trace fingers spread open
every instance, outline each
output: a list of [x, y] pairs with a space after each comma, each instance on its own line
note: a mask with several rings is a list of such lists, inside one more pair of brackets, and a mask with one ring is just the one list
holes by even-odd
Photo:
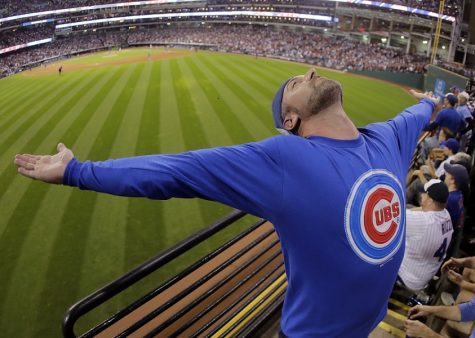
[[35, 163], [31, 162], [32, 161], [25, 160], [22, 158], [17, 157], [14, 162], [17, 166], [28, 170], [34, 170], [35, 168]]
[[17, 154], [15, 157], [15, 161], [18, 160], [19, 160], [30, 163], [35, 164], [41, 157], [41, 156], [26, 154]]
[[19, 173], [24, 176], [27, 177], [34, 179], [36, 179], [35, 172], [34, 170], [29, 170], [25, 168], [21, 167], [19, 167], [18, 170]]

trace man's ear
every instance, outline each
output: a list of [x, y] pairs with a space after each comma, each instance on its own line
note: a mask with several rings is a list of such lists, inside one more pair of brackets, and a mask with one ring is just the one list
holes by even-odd
[[295, 112], [291, 111], [292, 112], [288, 112], [284, 117], [283, 124], [283, 128], [288, 131], [290, 132], [291, 131], [295, 128], [298, 123], [299, 119], [299, 115]]

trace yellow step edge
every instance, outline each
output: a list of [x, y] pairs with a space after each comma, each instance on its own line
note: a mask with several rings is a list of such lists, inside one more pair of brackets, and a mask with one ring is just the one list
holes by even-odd
[[390, 303], [408, 312], [411, 307], [399, 301], [392, 298], [390, 298], [389, 303]]
[[[212, 338], [221, 337], [226, 331], [243, 317], [247, 315], [255, 305], [269, 294], [272, 293], [276, 295], [283, 289], [287, 286], [287, 283], [285, 280], [286, 276], [284, 272], [280, 277], [267, 287], [264, 291], [257, 295], [255, 299], [244, 308], [237, 314], [219, 330], [211, 336]], [[254, 312], [258, 311], [260, 307], [265, 306], [265, 304], [271, 301], [274, 297], [270, 297], [269, 299], [260, 306], [252, 311]], [[251, 319], [249, 318], [248, 320], [244, 320], [241, 324], [232, 331], [238, 330], [241, 327], [248, 321]], [[286, 282], [283, 285], [273, 292], [272, 292], [275, 287], [283, 281]]]
[[226, 336], [228, 337], [232, 337], [237, 333], [250, 321], [261, 311], [273, 300], [278, 297], [281, 292], [285, 291], [285, 290], [287, 286], [287, 282], [285, 281], [279, 288], [275, 290], [269, 298], [268, 298], [248, 315], [245, 320], [244, 320], [234, 329]]
[[404, 322], [407, 318], [406, 316], [399, 313], [393, 310], [389, 309], [388, 308], [387, 313], [388, 315], [396, 319]]
[[382, 321], [378, 324], [378, 327], [387, 332], [397, 337], [401, 338], [405, 338], [406, 336], [405, 332], [397, 328], [393, 327], [393, 326]]

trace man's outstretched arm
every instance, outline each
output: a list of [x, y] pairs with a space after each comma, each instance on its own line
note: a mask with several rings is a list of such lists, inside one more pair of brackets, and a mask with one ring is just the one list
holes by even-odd
[[280, 214], [282, 207], [282, 190], [283, 170], [279, 147], [281, 137], [274, 137], [263, 141], [235, 146], [214, 148], [169, 155], [156, 155], [142, 156], [97, 162], [81, 162], [74, 158], [73, 153], [63, 145], [58, 145], [58, 153], [52, 156], [46, 155], [16, 155], [15, 162], [19, 171], [24, 176], [50, 183], [61, 183], [82, 189], [130, 197], [145, 197], [153, 199], [168, 199], [173, 197], [186, 198], [196, 197], [216, 201], [270, 220]]

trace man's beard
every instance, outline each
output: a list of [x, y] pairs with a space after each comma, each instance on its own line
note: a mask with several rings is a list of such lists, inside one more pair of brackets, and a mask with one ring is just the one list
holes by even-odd
[[311, 115], [315, 115], [331, 106], [331, 105], [342, 100], [342, 91], [341, 84], [336, 81], [328, 79], [322, 79], [318, 84], [309, 99], [309, 111]]

